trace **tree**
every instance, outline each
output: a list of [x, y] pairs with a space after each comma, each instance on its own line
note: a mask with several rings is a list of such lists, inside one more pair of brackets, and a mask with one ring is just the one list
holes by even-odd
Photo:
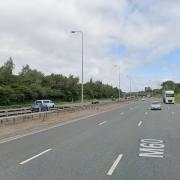
[[14, 64], [12, 59], [10, 56], [9, 60], [6, 61], [2, 67], [0, 67], [0, 83], [3, 84], [7, 84], [9, 83], [13, 80], [13, 76], [12, 72], [13, 74]]
[[175, 83], [172, 81], [169, 80], [164, 82], [161, 84], [163, 90], [175, 90]]
[[[67, 77], [61, 74], [57, 74], [45, 75], [41, 72], [35, 69], [31, 69], [29, 65], [23, 66], [21, 71], [18, 75], [14, 75], [13, 72], [14, 68], [14, 64], [12, 58], [9, 58], [0, 69], [0, 105], [8, 105], [16, 103], [19, 103], [27, 101], [32, 101], [36, 99], [46, 98], [54, 100], [59, 99], [63, 101], [69, 101], [81, 99], [81, 84], [78, 77], [74, 77], [72, 74]], [[118, 89], [111, 86], [107, 84], [103, 84], [101, 81], [97, 81], [93, 82], [92, 77], [88, 82], [84, 84], [84, 95], [85, 99], [101, 98], [105, 98], [118, 97]]]
[[23, 66], [21, 71], [20, 74], [19, 72], [20, 76], [24, 76], [29, 72], [31, 71], [30, 66], [26, 64], [27, 65]]

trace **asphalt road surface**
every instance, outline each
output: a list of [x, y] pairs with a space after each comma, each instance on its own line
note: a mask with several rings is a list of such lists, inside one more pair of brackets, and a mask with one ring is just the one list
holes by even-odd
[[102, 113], [88, 118], [64, 125], [60, 126], [41, 132], [9, 141], [0, 141], [0, 180], [180, 180], [180, 105], [163, 105], [162, 111], [152, 111], [149, 109], [151, 100], [146, 101], [139, 101], [121, 108]]

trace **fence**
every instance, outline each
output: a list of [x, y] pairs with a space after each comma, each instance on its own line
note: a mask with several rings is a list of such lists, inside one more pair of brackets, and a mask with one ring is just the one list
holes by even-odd
[[58, 106], [54, 108], [53, 107], [50, 111], [36, 112], [32, 112], [30, 108], [20, 108], [16, 109], [0, 110], [0, 125], [13, 124], [27, 121], [28, 120], [34, 120], [39, 119], [43, 121], [45, 120], [53, 114], [57, 114], [57, 115], [62, 112], [74, 112], [80, 110], [94, 109], [98, 109], [99, 107], [104, 105], [107, 104], [113, 103], [114, 104], [119, 102], [105, 102], [103, 103], [97, 104], [93, 104], [74, 106]]

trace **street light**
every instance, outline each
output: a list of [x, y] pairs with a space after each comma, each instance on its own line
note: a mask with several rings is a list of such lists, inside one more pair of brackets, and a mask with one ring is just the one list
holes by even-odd
[[84, 54], [83, 56], [83, 53], [84, 48], [83, 45], [84, 47], [83, 43], [84, 45], [83, 38], [83, 32], [81, 31], [71, 31], [71, 33], [80, 33], [81, 34], [82, 42], [82, 76], [81, 89], [81, 102], [83, 105], [84, 99], [84, 94], [83, 90], [84, 92], [83, 85], [83, 76], [84, 72], [83, 74], [84, 70], [83, 59]]
[[114, 67], [118, 67], [118, 72], [119, 72], [118, 76], [119, 80], [119, 102], [120, 100], [120, 92], [121, 94], [120, 89], [120, 66], [116, 65], [114, 65]]
[[129, 76], [126, 77], [129, 78], [130, 82], [130, 99], [131, 97], [131, 83], [132, 85], [131, 81], [131, 77]]

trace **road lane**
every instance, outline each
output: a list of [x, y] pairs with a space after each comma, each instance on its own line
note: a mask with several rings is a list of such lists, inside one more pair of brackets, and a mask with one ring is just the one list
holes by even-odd
[[[119, 168], [116, 171], [111, 178], [113, 180], [123, 179], [124, 180], [145, 180], [143, 179], [150, 180], [167, 180], [171, 179], [175, 180], [179, 180], [180, 174], [180, 151], [179, 153], [180, 145], [180, 123], [179, 119], [180, 115], [180, 108], [174, 105], [164, 105], [163, 103], [163, 107], [162, 111], [154, 111], [148, 110], [148, 116], [144, 119], [143, 123], [143, 127], [139, 129], [138, 141], [137, 141], [133, 151], [130, 153], [125, 153], [126, 158]], [[172, 110], [175, 112], [172, 116]], [[168, 109], [167, 106], [171, 106]]]
[[[23, 155], [17, 153], [17, 160], [15, 156], [12, 167], [7, 163], [12, 154], [5, 158], [5, 165], [0, 167], [0, 177], [5, 179], [12, 180], [22, 179], [25, 180], [35, 179], [40, 180], [54, 180], [58, 179], [89, 180], [93, 179], [102, 180], [117, 180], [121, 179], [126, 180], [139, 180], [143, 179], [150, 180], [160, 180], [179, 179], [180, 175], [179, 171], [180, 165], [179, 141], [180, 137], [179, 129], [180, 125], [179, 116], [179, 107], [173, 104], [168, 110], [167, 105], [163, 105], [163, 111], [153, 111], [149, 110], [150, 102], [139, 102], [131, 106], [134, 108], [127, 107], [123, 109], [116, 110], [96, 116], [91, 119], [85, 120], [62, 127], [28, 137], [24, 139], [9, 143], [0, 148], [0, 159], [3, 159], [1, 149], [5, 150], [15, 144], [19, 145], [19, 148], [16, 147]], [[24, 165], [23, 167], [18, 165], [19, 159], [23, 160], [40, 152], [50, 147], [54, 148], [52, 152], [47, 154]], [[96, 126], [100, 123], [107, 121], [106, 126]], [[114, 167], [111, 171], [111, 176], [107, 175], [110, 167]], [[141, 122], [144, 124], [140, 128], [136, 125]], [[24, 146], [29, 149], [20, 150]], [[123, 153], [123, 158], [118, 156]], [[125, 112], [122, 117], [121, 112]], [[1, 166], [3, 161], [0, 161]], [[162, 156], [160, 159], [158, 156]], [[17, 161], [15, 165], [15, 160]]]
[[[97, 126], [94, 128], [86, 131], [72, 138], [67, 140], [64, 144], [60, 143], [53, 147], [53, 152], [38, 161], [34, 161], [26, 166], [22, 169], [18, 167], [18, 171], [22, 176], [21, 178], [28, 180], [35, 176], [37, 180], [38, 179], [50, 179], [54, 180], [59, 178], [60, 179], [76, 180], [83, 179], [103, 179], [107, 176], [107, 172], [109, 168], [113, 163], [115, 158], [123, 151], [127, 152], [133, 149], [133, 143], [135, 143], [137, 139], [136, 133], [138, 132], [136, 127], [137, 122], [135, 118], [132, 113], [127, 119], [123, 119], [121, 120], [119, 115], [117, 119], [109, 121], [108, 125], [101, 127]], [[137, 112], [137, 116], [140, 118], [144, 114], [144, 110], [142, 109]], [[11, 176], [8, 177], [11, 179]]]
[[[58, 144], [68, 144], [69, 139], [71, 139], [77, 135], [77, 136], [81, 136], [82, 134], [87, 132], [91, 132], [91, 130], [95, 128], [98, 122], [102, 122], [104, 119], [108, 119], [108, 121], [119, 120], [119, 116], [120, 112], [124, 112], [128, 111], [128, 107], [135, 106], [135, 104], [130, 104], [117, 110], [113, 110], [109, 112], [105, 113], [79, 121], [64, 126], [51, 129], [47, 131], [32, 135], [19, 139], [3, 144], [1, 144], [0, 149], [0, 173], [5, 171], [9, 169], [13, 169], [20, 160], [23, 160], [34, 155], [35, 154], [49, 148], [57, 145]], [[112, 115], [116, 117], [112, 119]]]

